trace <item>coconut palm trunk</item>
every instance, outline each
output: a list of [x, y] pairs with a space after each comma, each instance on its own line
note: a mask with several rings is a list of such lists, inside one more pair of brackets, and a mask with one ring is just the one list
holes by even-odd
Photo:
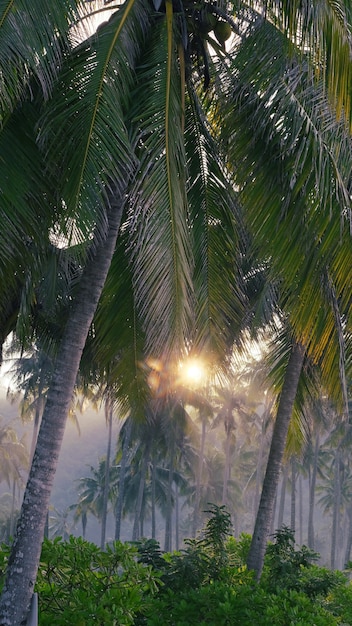
[[303, 365], [305, 351], [301, 343], [297, 342], [293, 344], [286, 371], [285, 378], [280, 397], [272, 439], [257, 517], [247, 560], [248, 569], [255, 571], [258, 581], [261, 575], [264, 559], [274, 508], [275, 496], [280, 476], [282, 460], [285, 448], [288, 429], [296, 396], [297, 388]]
[[0, 601], [0, 625], [5, 626], [19, 626], [26, 618], [35, 583], [40, 555], [47, 512], [61, 446], [80, 361], [88, 333], [107, 275], [112, 260], [122, 215], [123, 205], [120, 197], [115, 199], [107, 214], [106, 237], [94, 238], [90, 259], [84, 269], [74, 305], [63, 335], [57, 356], [55, 369], [41, 423], [35, 452], [25, 492], [21, 511], [8, 565], [6, 579]]
[[289, 468], [288, 465], [285, 465], [282, 473], [282, 477], [280, 495], [278, 515], [277, 522], [277, 529], [281, 529], [283, 525], [284, 519], [285, 502], [287, 482], [288, 480], [288, 472]]
[[155, 449], [153, 448], [152, 460], [151, 475], [151, 533], [152, 539], [156, 539], [156, 458]]
[[338, 447], [335, 454], [334, 481], [333, 504], [333, 518], [332, 523], [331, 546], [330, 566], [332, 570], [335, 569], [338, 556], [338, 532], [340, 521], [341, 492], [340, 462], [341, 456], [340, 458], [341, 453], [339, 447]]
[[317, 433], [315, 442], [314, 451], [313, 466], [311, 475], [309, 483], [309, 505], [308, 528], [308, 547], [313, 550], [315, 546], [314, 519], [314, 515], [315, 493], [317, 476], [318, 466], [318, 459], [320, 444], [320, 440], [319, 433]]
[[101, 550], [104, 550], [105, 544], [106, 530], [108, 509], [108, 505], [110, 485], [110, 463], [111, 455], [112, 433], [113, 409], [113, 404], [111, 399], [107, 399], [105, 406], [105, 415], [108, 428], [108, 438], [106, 459], [105, 468], [104, 486], [103, 499], [103, 505], [101, 525], [101, 545], [100, 543]]
[[170, 552], [172, 548], [172, 524], [173, 502], [173, 498], [172, 487], [174, 479], [174, 471], [175, 453], [174, 455], [175, 442], [171, 440], [170, 451], [169, 471], [168, 478], [168, 485], [166, 506], [165, 525], [165, 535], [164, 552]]
[[116, 501], [115, 516], [115, 541], [120, 540], [122, 515], [125, 491], [125, 482], [127, 467], [129, 453], [129, 449], [132, 431], [132, 418], [129, 416], [126, 423], [126, 429], [123, 441], [122, 454], [119, 476], [118, 496]]
[[205, 453], [206, 431], [206, 417], [201, 415], [201, 438], [199, 454], [199, 462], [197, 476], [196, 481], [195, 500], [192, 529], [192, 537], [195, 537], [198, 529], [198, 526], [200, 511], [199, 511], [202, 492], [202, 480], [204, 459]]
[[150, 459], [150, 452], [151, 444], [150, 439], [146, 445], [142, 462], [140, 470], [140, 477], [136, 505], [133, 528], [132, 535], [132, 541], [135, 541], [140, 538], [141, 534], [141, 523], [143, 512], [143, 501], [146, 481], [149, 461]]
[[300, 474], [298, 483], [299, 493], [299, 545], [303, 545], [303, 480], [301, 475]]
[[291, 530], [295, 535], [296, 527], [296, 498], [297, 478], [297, 474], [296, 459], [294, 455], [291, 460]]
[[222, 502], [223, 505], [227, 505], [228, 495], [228, 483], [230, 479], [231, 465], [231, 436], [234, 429], [234, 422], [232, 418], [232, 413], [230, 409], [228, 409], [228, 417], [225, 423], [225, 431], [226, 435], [225, 446], [225, 462], [223, 483]]

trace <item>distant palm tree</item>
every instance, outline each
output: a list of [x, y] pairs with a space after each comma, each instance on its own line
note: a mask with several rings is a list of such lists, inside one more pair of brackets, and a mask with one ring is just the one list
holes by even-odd
[[[89, 512], [92, 514], [105, 526], [101, 528], [101, 537], [105, 537], [107, 516], [104, 513], [105, 498], [104, 500], [106, 476], [105, 468], [107, 459], [103, 458], [99, 461], [98, 469], [90, 465], [90, 476], [83, 477], [77, 480], [79, 497], [76, 506], [75, 504], [76, 515], [84, 516], [84, 529], [86, 525], [86, 518]], [[108, 501], [113, 502], [115, 498], [117, 475], [116, 467], [111, 466], [109, 472], [109, 482]]]
[[52, 539], [57, 537], [61, 537], [65, 541], [67, 541], [72, 533], [73, 527], [73, 522], [69, 520], [69, 518], [71, 511], [71, 507], [67, 507], [67, 508], [63, 510], [59, 510], [54, 507], [51, 508], [51, 513], [49, 516], [49, 535]]

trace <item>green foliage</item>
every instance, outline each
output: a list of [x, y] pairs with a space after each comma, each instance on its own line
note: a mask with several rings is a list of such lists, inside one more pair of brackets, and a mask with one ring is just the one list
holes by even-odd
[[175, 591], [181, 591], [185, 589], [196, 588], [205, 583], [219, 579], [223, 574], [229, 555], [226, 544], [231, 528], [230, 516], [225, 507], [212, 504], [207, 512], [211, 514], [199, 539], [185, 539], [185, 549], [162, 557], [159, 545], [156, 541], [148, 540], [137, 542], [137, 547], [139, 555], [139, 560], [145, 564], [149, 564], [162, 571], [163, 593], [168, 589]]
[[288, 527], [284, 526], [274, 534], [274, 542], [268, 545], [266, 553], [266, 576], [264, 572], [263, 584], [267, 583], [271, 590], [278, 588], [293, 588], [297, 586], [297, 582], [301, 575], [303, 568], [311, 567], [312, 561], [319, 559], [319, 555], [305, 546], [303, 546], [298, 550], [295, 549], [295, 541], [293, 532]]
[[[200, 538], [187, 540], [185, 549], [179, 552], [163, 553], [157, 541], [150, 539], [140, 540], [133, 545], [115, 542], [103, 552], [94, 544], [72, 537], [66, 542], [59, 539], [44, 541], [36, 588], [39, 594], [40, 626], [94, 626], [248, 626], [347, 626], [352, 624], [352, 587], [342, 572], [331, 571], [311, 563], [318, 556], [304, 546], [295, 550], [293, 534], [287, 527], [276, 533], [274, 543], [269, 546], [262, 580], [258, 585], [245, 564], [251, 538], [243, 533], [239, 538], [229, 537], [230, 519], [224, 508], [211, 505], [211, 514]], [[0, 551], [0, 581], [4, 576], [10, 547], [3, 544]]]
[[228, 626], [297, 626], [333, 626], [339, 624], [339, 619], [331, 614], [325, 607], [315, 603], [304, 594], [296, 591], [282, 590], [276, 594], [270, 594], [260, 587], [253, 584], [253, 579], [248, 577], [248, 571], [241, 584], [232, 586], [224, 581], [219, 581], [194, 589], [185, 590], [181, 593], [176, 593], [169, 589], [167, 593], [156, 597], [145, 621], [146, 626], [195, 626]]
[[140, 539], [132, 543], [136, 546], [138, 553], [138, 562], [142, 563], [146, 565], [150, 565], [154, 569], [161, 569], [165, 566], [165, 562], [159, 543], [154, 539]]
[[116, 541], [103, 552], [96, 545], [78, 538], [70, 537], [69, 541], [64, 542], [59, 539], [44, 541], [36, 588], [39, 594], [41, 626], [53, 625], [53, 614], [56, 626], [72, 625], [74, 616], [79, 616], [79, 624], [86, 626], [101, 624], [105, 626], [129, 626], [133, 624], [135, 613], [143, 611], [148, 599], [156, 592], [158, 584], [158, 576], [151, 572], [151, 568], [138, 563], [136, 559], [136, 548]]
[[332, 614], [339, 617], [342, 625], [348, 625], [352, 624], [352, 587], [351, 583], [347, 584], [337, 584], [334, 587], [331, 593], [327, 596], [325, 605]]

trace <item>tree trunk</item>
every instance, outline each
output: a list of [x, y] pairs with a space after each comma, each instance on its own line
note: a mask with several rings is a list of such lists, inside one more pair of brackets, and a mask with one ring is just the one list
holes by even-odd
[[286, 494], [286, 489], [288, 477], [288, 466], [287, 463], [284, 467], [282, 478], [280, 496], [278, 515], [277, 526], [278, 529], [281, 529], [283, 525], [284, 519], [285, 498]]
[[81, 517], [82, 529], [82, 536], [84, 540], [86, 536], [87, 522], [87, 513], [85, 512], [83, 512]]
[[151, 533], [152, 539], [156, 539], [156, 458], [155, 449], [153, 448], [152, 464], [151, 487]]
[[303, 482], [302, 475], [300, 475], [299, 478], [299, 545], [302, 546], [303, 544]]
[[258, 509], [260, 496], [260, 489], [262, 485], [262, 480], [263, 470], [265, 451], [267, 447], [267, 435], [265, 426], [267, 419], [271, 412], [273, 407], [273, 399], [269, 400], [266, 398], [264, 411], [262, 417], [261, 434], [258, 454], [256, 476], [255, 496], [254, 500], [253, 513], [253, 523], [254, 525]]
[[107, 237], [94, 237], [94, 248], [83, 272], [76, 298], [61, 341], [56, 360], [55, 369], [43, 414], [34, 456], [25, 492], [20, 516], [9, 560], [6, 579], [0, 601], [0, 625], [5, 626], [20, 626], [27, 616], [37, 574], [46, 517], [60, 450], [80, 362], [86, 339], [104, 285], [114, 252], [123, 210], [121, 199], [119, 197], [107, 214]]
[[174, 476], [174, 441], [171, 442], [170, 459], [168, 481], [168, 486], [166, 507], [165, 526], [165, 531], [164, 552], [171, 552], [172, 546], [172, 488]]
[[230, 477], [231, 448], [231, 439], [232, 429], [230, 425], [231, 423], [231, 411], [232, 410], [228, 409], [228, 420], [225, 424], [225, 432], [226, 436], [225, 443], [225, 462], [223, 482], [222, 501], [222, 505], [227, 505], [228, 491], [228, 484]]
[[106, 459], [105, 468], [104, 486], [103, 499], [102, 514], [101, 527], [101, 542], [100, 546], [101, 550], [104, 550], [105, 546], [106, 529], [107, 519], [108, 505], [110, 486], [110, 460], [111, 454], [112, 432], [113, 410], [113, 405], [112, 400], [108, 399], [105, 405], [106, 419], [108, 427], [108, 438]]
[[140, 536], [140, 525], [142, 514], [144, 492], [147, 472], [150, 454], [150, 442], [147, 442], [145, 451], [140, 472], [140, 477], [139, 486], [136, 505], [136, 509], [134, 518], [134, 522], [132, 534], [132, 541], [136, 541]]
[[192, 530], [192, 537], [195, 537], [198, 529], [199, 512], [201, 496], [202, 486], [202, 478], [204, 458], [205, 445], [206, 437], [206, 417], [201, 416], [201, 438], [199, 456], [199, 463], [197, 477], [196, 481], [195, 502], [193, 519]]
[[299, 343], [294, 343], [287, 367], [283, 387], [281, 392], [267, 465], [258, 512], [247, 561], [248, 569], [255, 571], [258, 581], [262, 571], [267, 542], [273, 514], [275, 497], [280, 475], [282, 460], [286, 443], [288, 429], [304, 359], [304, 347]]
[[294, 455], [291, 460], [291, 530], [295, 536], [296, 528], [296, 477], [297, 473], [296, 468], [296, 459]]
[[270, 527], [270, 536], [274, 535], [275, 529], [275, 518], [277, 506], [277, 494], [278, 496], [277, 490], [275, 495], [273, 509], [272, 519]]
[[45, 402], [45, 398], [43, 398], [43, 392], [44, 384], [42, 380], [42, 376], [41, 375], [39, 382], [38, 392], [38, 396], [36, 404], [34, 420], [32, 437], [30, 453], [29, 458], [29, 465], [31, 465], [33, 458], [37, 440], [41, 415], [43, 412], [43, 406]]
[[9, 536], [13, 537], [14, 532], [15, 520], [15, 511], [16, 491], [16, 480], [14, 477], [12, 488], [11, 509], [10, 515], [10, 519]]
[[311, 479], [309, 483], [309, 505], [308, 528], [308, 547], [313, 550], [315, 546], [314, 527], [314, 512], [315, 494], [317, 473], [320, 442], [319, 434], [317, 434], [314, 449], [313, 466], [312, 470]]
[[179, 495], [178, 486], [176, 482], [175, 487], [175, 548], [177, 552], [179, 549], [179, 519]]
[[119, 485], [118, 496], [116, 501], [115, 516], [115, 539], [116, 541], [120, 540], [121, 528], [122, 514], [124, 499], [125, 481], [129, 451], [129, 447], [131, 438], [132, 430], [132, 419], [130, 415], [127, 419], [125, 436], [123, 443], [122, 454], [119, 477]]
[[338, 447], [335, 454], [335, 462], [334, 483], [333, 506], [333, 521], [332, 526], [331, 549], [331, 561], [330, 566], [332, 570], [336, 568], [337, 544], [338, 530], [339, 526], [340, 506], [341, 495], [340, 472], [340, 451]]

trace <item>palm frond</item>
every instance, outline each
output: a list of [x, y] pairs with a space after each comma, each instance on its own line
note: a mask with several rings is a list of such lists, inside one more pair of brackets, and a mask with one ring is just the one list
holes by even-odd
[[186, 109], [186, 127], [185, 140], [188, 163], [188, 188], [187, 192], [190, 214], [190, 221], [194, 259], [194, 291], [196, 318], [195, 325], [194, 350], [206, 354], [208, 359], [214, 363], [226, 357], [241, 324], [246, 300], [244, 293], [240, 268], [240, 252], [239, 239], [241, 230], [239, 204], [224, 161], [211, 134], [209, 124], [206, 120], [207, 111], [211, 120], [212, 98], [199, 98], [196, 85], [188, 84], [188, 105]]
[[48, 166], [47, 175], [51, 177], [61, 197], [64, 209], [60, 227], [75, 221], [77, 237], [81, 228], [83, 238], [89, 238], [93, 226], [100, 223], [100, 228], [105, 228], [105, 219], [96, 219], [101, 211], [104, 216], [104, 211], [116, 189], [125, 189], [134, 167], [133, 153], [125, 123], [125, 114], [129, 107], [130, 88], [133, 77], [133, 70], [139, 51], [139, 43], [143, 38], [143, 30], [148, 19], [148, 12], [140, 0], [128, 0], [95, 35], [75, 48], [68, 57], [61, 71], [52, 96], [46, 107], [40, 126], [40, 144], [45, 153]]
[[130, 252], [134, 276], [134, 287], [138, 312], [143, 322], [147, 340], [147, 352], [157, 357], [161, 352], [182, 351], [192, 325], [192, 266], [193, 262], [190, 242], [186, 193], [186, 161], [183, 140], [183, 120], [180, 72], [177, 61], [177, 47], [173, 42], [171, 30], [164, 15], [154, 23], [148, 46], [143, 50], [143, 59], [137, 71], [137, 88], [133, 98], [134, 105], [131, 110], [131, 123], [134, 133], [140, 168], [133, 195], [129, 226], [131, 241]]
[[43, 0], [5, 0], [0, 3], [0, 65], [1, 69], [0, 108], [3, 112], [13, 108], [20, 98], [31, 96], [30, 77], [35, 76], [45, 98], [49, 95], [57, 74], [58, 69], [61, 65], [64, 52], [69, 48], [69, 27], [78, 17], [77, 0], [64, 0], [59, 3], [54, 3], [49, 11], [47, 3]]
[[[351, 138], [329, 108], [323, 92], [301, 69], [298, 75], [295, 66], [287, 67], [280, 51], [282, 44], [274, 29], [265, 24], [255, 36], [243, 43], [232, 65], [237, 79], [231, 82], [231, 110], [226, 118], [232, 126], [225, 126], [224, 137], [230, 141], [229, 151], [240, 190], [240, 196], [246, 210], [247, 223], [263, 262], [269, 262], [275, 278], [280, 280], [281, 303], [289, 317], [290, 323], [315, 360], [322, 363], [327, 382], [329, 374], [335, 381], [333, 363], [342, 343], [339, 339], [334, 305], [324, 285], [326, 274], [330, 276], [338, 301], [346, 307], [341, 313], [349, 315], [351, 305], [348, 294], [351, 278], [350, 211]], [[259, 73], [253, 76], [248, 65], [248, 58], [258, 60]], [[267, 52], [270, 37], [270, 59]]]
[[[304, 56], [308, 56], [313, 74], [316, 78], [321, 79], [326, 87], [329, 100], [333, 106], [338, 117], [344, 117], [351, 129], [352, 118], [351, 97], [352, 61], [352, 49], [351, 6], [348, 0], [316, 0], [312, 2], [308, 0], [270, 0], [265, 3], [265, 17], [279, 27], [293, 45], [293, 50], [296, 55], [298, 49]], [[258, 10], [257, 2], [252, 4]]]

